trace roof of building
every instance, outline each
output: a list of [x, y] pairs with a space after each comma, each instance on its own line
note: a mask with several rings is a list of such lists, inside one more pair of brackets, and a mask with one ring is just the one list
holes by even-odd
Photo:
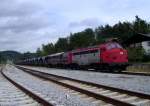
[[137, 33], [135, 34], [131, 37], [125, 41], [122, 42], [122, 45], [126, 46], [126, 47], [132, 44], [144, 42], [142, 41], [150, 41], [150, 34], [147, 34]]

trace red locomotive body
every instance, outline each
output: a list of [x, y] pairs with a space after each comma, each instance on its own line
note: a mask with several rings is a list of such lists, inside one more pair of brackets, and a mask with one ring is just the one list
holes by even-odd
[[85, 48], [74, 50], [73, 51], [68, 53], [68, 60], [67, 65], [71, 67], [72, 68], [88, 68], [105, 69], [118, 69], [115, 67], [118, 67], [120, 69], [125, 69], [126, 65], [127, 67], [128, 58], [127, 51], [120, 46], [117, 42], [110, 42], [96, 46], [88, 48]]
[[114, 42], [109, 42], [111, 43], [107, 43], [100, 46], [102, 52], [101, 53], [102, 62], [105, 63], [127, 63], [128, 61], [128, 59], [127, 50], [123, 49], [118, 43]]

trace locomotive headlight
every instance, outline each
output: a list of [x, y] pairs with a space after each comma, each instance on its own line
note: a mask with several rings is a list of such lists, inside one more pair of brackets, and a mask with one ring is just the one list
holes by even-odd
[[119, 53], [122, 55], [125, 53], [121, 52]]

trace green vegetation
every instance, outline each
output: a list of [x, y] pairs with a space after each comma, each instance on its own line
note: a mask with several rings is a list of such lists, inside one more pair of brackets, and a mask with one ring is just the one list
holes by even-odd
[[135, 62], [133, 61], [137, 62], [141, 62], [143, 60], [144, 56], [144, 49], [140, 47], [136, 48], [130, 48], [126, 49], [128, 50], [128, 56], [130, 57], [128, 57], [130, 61], [132, 61]]
[[3, 64], [4, 62], [4, 64], [9, 61], [14, 62], [19, 60], [23, 60], [29, 58], [37, 57], [37, 54], [33, 53], [29, 53], [29, 52], [21, 54], [21, 53], [14, 51], [3, 51], [1, 52], [0, 53], [0, 64]]
[[4, 52], [0, 52], [0, 63], [6, 63], [7, 60], [11, 61], [15, 61], [19, 59], [21, 55], [20, 53], [13, 51], [2, 51]]
[[[137, 32], [147, 34], [145, 33], [150, 33], [150, 23], [149, 23], [144, 20], [143, 20], [137, 16], [135, 17], [135, 21], [131, 22], [119, 22], [116, 24], [112, 26], [108, 25], [102, 26], [100, 26], [95, 29], [88, 28], [81, 32], [73, 33], [71, 33], [68, 37], [64, 38], [59, 38], [55, 44], [51, 43], [50, 43], [46, 45], [42, 45], [41, 49], [39, 48], [38, 47], [37, 52], [38, 56], [42, 56], [47, 55], [58, 52], [66, 51], [89, 46], [100, 44], [104, 42], [109, 38], [118, 38], [120, 41], [121, 42], [126, 40]], [[148, 61], [146, 58], [150, 56], [145, 56], [145, 52], [144, 52], [143, 48], [127, 48], [129, 55], [129, 59], [131, 62], [135, 62]]]
[[5, 58], [4, 60], [3, 56], [0, 55], [0, 64], [4, 63], [5, 62]]

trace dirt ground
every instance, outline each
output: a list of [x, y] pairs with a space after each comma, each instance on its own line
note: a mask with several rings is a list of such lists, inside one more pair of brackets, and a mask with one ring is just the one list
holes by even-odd
[[143, 64], [139, 65], [135, 65], [127, 67], [127, 71], [132, 72], [146, 72], [150, 73], [150, 64]]

